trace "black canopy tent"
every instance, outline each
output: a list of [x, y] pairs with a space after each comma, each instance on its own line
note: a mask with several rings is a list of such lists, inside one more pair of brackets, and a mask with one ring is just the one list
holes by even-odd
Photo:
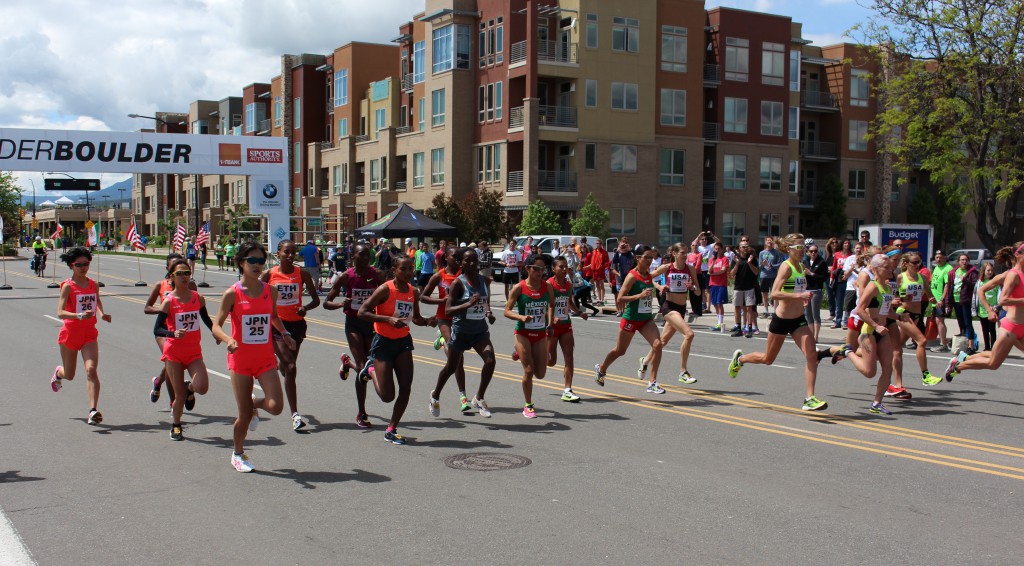
[[418, 238], [435, 237], [454, 237], [458, 234], [456, 228], [442, 223], [423, 215], [402, 202], [397, 209], [373, 222], [355, 230], [355, 235], [359, 237], [390, 238], [414, 237]]

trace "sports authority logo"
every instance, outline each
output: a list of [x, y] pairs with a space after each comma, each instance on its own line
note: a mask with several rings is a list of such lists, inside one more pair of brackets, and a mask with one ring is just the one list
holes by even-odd
[[277, 149], [271, 149], [249, 148], [247, 151], [247, 161], [250, 163], [283, 163], [283, 150]]
[[219, 146], [219, 166], [241, 166], [241, 144], [229, 144], [221, 143]]
[[262, 189], [262, 193], [266, 199], [272, 199], [276, 197], [278, 193], [278, 188], [273, 183], [269, 183], [264, 185]]

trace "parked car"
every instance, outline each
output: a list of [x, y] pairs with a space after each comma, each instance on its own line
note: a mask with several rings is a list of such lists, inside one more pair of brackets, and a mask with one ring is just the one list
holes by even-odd
[[994, 261], [994, 254], [986, 249], [961, 249], [953, 252], [948, 255], [949, 261], [955, 264], [958, 257], [962, 254], [967, 254], [969, 258], [969, 262], [975, 267], [980, 268], [983, 262], [988, 261]]
[[[526, 242], [528, 237], [533, 237], [533, 247], [540, 249], [542, 253], [551, 254], [556, 245], [560, 247], [563, 245], [570, 244], [575, 237], [578, 243], [581, 236], [563, 235], [536, 235], [532, 236], [523, 236], [515, 238], [517, 245], [521, 248]], [[582, 236], [586, 237], [591, 246], [599, 239], [594, 236]]]

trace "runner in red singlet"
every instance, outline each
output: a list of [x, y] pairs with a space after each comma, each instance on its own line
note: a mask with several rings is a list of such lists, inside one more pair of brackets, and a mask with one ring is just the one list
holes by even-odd
[[[437, 305], [437, 311], [435, 317], [438, 330], [438, 338], [435, 342], [435, 350], [443, 347], [446, 356], [451, 357], [451, 351], [448, 344], [452, 339], [452, 317], [447, 314], [445, 305], [451, 285], [461, 274], [459, 262], [455, 257], [456, 247], [450, 246], [444, 252], [444, 267], [432, 276], [422, 291], [420, 300], [424, 303]], [[466, 378], [464, 363], [460, 361], [455, 370], [455, 378], [459, 392], [460, 412], [470, 411], [472, 407], [466, 394]], [[437, 299], [430, 296], [435, 287], [439, 290]]]
[[[166, 295], [171, 292], [171, 286], [172, 276], [170, 272], [170, 266], [175, 260], [185, 258], [179, 253], [169, 253], [165, 259], [167, 272], [162, 280], [153, 285], [151, 291], [144, 308], [145, 315], [157, 315], [160, 311], [160, 305]], [[152, 388], [150, 394], [150, 402], [155, 403], [159, 400], [161, 387], [166, 383], [166, 363], [161, 368], [159, 374], [152, 378]], [[162, 355], [165, 338], [161, 336], [155, 336], [156, 343]], [[167, 382], [168, 396], [173, 404], [174, 392], [171, 385]], [[190, 280], [189, 289], [197, 290], [195, 282]]]

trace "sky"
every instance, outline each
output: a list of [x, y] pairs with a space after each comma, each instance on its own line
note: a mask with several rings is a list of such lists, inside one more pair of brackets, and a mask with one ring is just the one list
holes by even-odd
[[[387, 43], [397, 35], [397, 27], [424, 9], [424, 0], [117, 0], [1, 0], [0, 13], [0, 127], [40, 129], [133, 131], [153, 127], [150, 120], [127, 118], [129, 112], [152, 116], [156, 111], [187, 112], [189, 103], [201, 99], [218, 100], [228, 96], [240, 96], [243, 87], [255, 82], [268, 82], [280, 72], [280, 54], [327, 53], [351, 41]], [[871, 14], [854, 0], [706, 0], [707, 8], [722, 6], [786, 15], [804, 24], [804, 37], [821, 46], [842, 41], [844, 32]], [[29, 188], [29, 178], [41, 188], [41, 174], [16, 173], [23, 187]], [[104, 187], [124, 179], [129, 175], [104, 174], [101, 180]]]

